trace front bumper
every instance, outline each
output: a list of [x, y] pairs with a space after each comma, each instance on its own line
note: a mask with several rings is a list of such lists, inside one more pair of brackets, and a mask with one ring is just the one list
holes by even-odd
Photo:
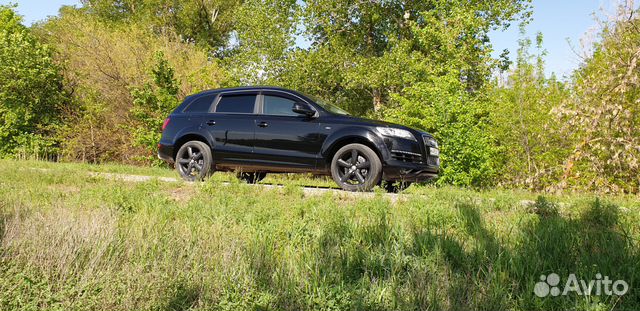
[[399, 181], [424, 182], [437, 177], [439, 172], [439, 166], [434, 166], [410, 163], [399, 161], [388, 161], [383, 167], [383, 179], [389, 181]]
[[411, 140], [395, 138], [385, 138], [384, 141], [389, 152], [385, 159], [383, 166], [383, 179], [389, 181], [400, 181], [423, 182], [437, 177], [440, 170], [440, 159], [439, 150], [437, 144], [429, 134], [421, 134], [419, 140]]

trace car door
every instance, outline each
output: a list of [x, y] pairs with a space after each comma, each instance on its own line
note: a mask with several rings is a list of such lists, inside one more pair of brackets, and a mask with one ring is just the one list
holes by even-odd
[[309, 169], [314, 169], [319, 155], [324, 136], [320, 136], [319, 130], [320, 124], [317, 118], [302, 115], [291, 111], [295, 103], [312, 107], [301, 99], [288, 93], [272, 91], [263, 91], [259, 100], [259, 112], [256, 118], [256, 127], [254, 149], [254, 158], [272, 167], [279, 167]]
[[218, 164], [243, 164], [252, 159], [255, 128], [255, 120], [257, 109], [257, 105], [258, 91], [243, 91], [241, 92], [231, 92], [221, 93], [218, 97], [210, 114], [204, 120], [203, 125], [210, 133], [214, 140], [213, 153], [214, 161]]

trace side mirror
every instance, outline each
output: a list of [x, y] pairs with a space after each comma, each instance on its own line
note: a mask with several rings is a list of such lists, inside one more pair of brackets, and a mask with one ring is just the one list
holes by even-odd
[[311, 117], [315, 115], [315, 111], [306, 105], [298, 104], [300, 103], [295, 103], [292, 108], [292, 111], [296, 113], [304, 115], [308, 117]]

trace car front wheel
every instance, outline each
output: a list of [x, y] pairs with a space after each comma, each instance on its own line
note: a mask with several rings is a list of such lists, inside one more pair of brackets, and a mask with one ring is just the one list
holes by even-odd
[[177, 153], [175, 163], [175, 168], [183, 179], [187, 181], [193, 181], [202, 180], [212, 172], [212, 155], [211, 148], [205, 143], [198, 141], [189, 141], [181, 146]]
[[368, 191], [378, 184], [381, 178], [382, 172], [382, 165], [380, 159], [372, 149], [365, 145], [356, 143], [349, 144], [339, 149], [335, 154], [331, 163], [331, 173], [334, 180], [342, 189], [349, 191]]

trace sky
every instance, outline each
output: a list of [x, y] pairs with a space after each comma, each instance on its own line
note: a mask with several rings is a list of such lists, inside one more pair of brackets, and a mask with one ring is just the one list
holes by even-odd
[[[560, 78], [571, 74], [572, 70], [578, 67], [581, 62], [580, 56], [586, 51], [581, 45], [581, 39], [586, 39], [585, 42], [592, 43], [599, 28], [596, 18], [604, 19], [607, 15], [615, 13], [620, 2], [616, 0], [533, 0], [533, 20], [526, 26], [526, 36], [531, 38], [535, 45], [536, 33], [541, 32], [543, 36], [543, 47], [548, 53], [545, 59], [547, 76], [553, 72]], [[520, 37], [518, 25], [513, 25], [506, 31], [494, 31], [489, 34], [494, 50], [494, 57], [498, 56], [504, 49], [508, 49], [510, 57], [513, 61], [517, 55], [518, 41]], [[634, 7], [638, 8], [640, 1], [636, 1]]]
[[[602, 18], [607, 13], [615, 12], [615, 7], [619, 0], [533, 0], [533, 20], [526, 28], [527, 35], [534, 40], [536, 32], [542, 32], [544, 40], [543, 45], [547, 51], [546, 62], [547, 74], [555, 73], [559, 77], [568, 76], [580, 63], [579, 55], [585, 51], [580, 44], [580, 39], [592, 37], [597, 28], [597, 23], [593, 13]], [[56, 15], [61, 5], [80, 5], [80, 0], [0, 0], [0, 4], [17, 3], [19, 13], [24, 16], [25, 22], [28, 25], [52, 15]], [[507, 31], [494, 31], [490, 33], [490, 37], [496, 58], [505, 48], [510, 51], [510, 57], [514, 59], [517, 52], [519, 33], [518, 25], [513, 24]], [[305, 45], [304, 40], [298, 40], [298, 44]], [[638, 8], [640, 0], [634, 6]]]

